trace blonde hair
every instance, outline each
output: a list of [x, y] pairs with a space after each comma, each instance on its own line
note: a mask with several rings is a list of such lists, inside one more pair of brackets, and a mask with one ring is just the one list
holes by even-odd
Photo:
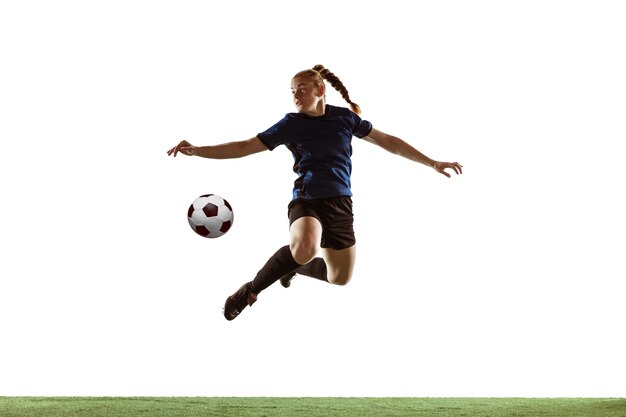
[[346, 88], [337, 76], [323, 66], [318, 64], [311, 69], [304, 70], [297, 73], [293, 78], [308, 78], [314, 82], [316, 86], [324, 85], [324, 80], [327, 80], [341, 95], [344, 100], [350, 105], [350, 109], [355, 113], [361, 115], [361, 110], [359, 105], [351, 101], [348, 92]]

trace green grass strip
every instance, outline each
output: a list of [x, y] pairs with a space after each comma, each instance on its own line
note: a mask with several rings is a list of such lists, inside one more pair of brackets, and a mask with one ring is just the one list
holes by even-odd
[[307, 397], [303, 398], [255, 397], [0, 397], [0, 417], [198, 417], [395, 417], [448, 417], [453, 416], [476, 417], [626, 417], [626, 399], [622, 398], [391, 398], [339, 398]]

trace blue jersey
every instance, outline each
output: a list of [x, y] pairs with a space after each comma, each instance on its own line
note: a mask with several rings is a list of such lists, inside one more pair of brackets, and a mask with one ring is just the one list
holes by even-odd
[[293, 199], [312, 199], [342, 196], [352, 196], [350, 179], [352, 168], [351, 158], [352, 152], [351, 140], [353, 136], [360, 138], [369, 135], [373, 125], [368, 121], [364, 120], [347, 108], [326, 105], [324, 115], [315, 117], [302, 113], [289, 113], [280, 121], [265, 131], [256, 136], [271, 150], [283, 144], [291, 151], [294, 158], [293, 170], [298, 176], [294, 183]]

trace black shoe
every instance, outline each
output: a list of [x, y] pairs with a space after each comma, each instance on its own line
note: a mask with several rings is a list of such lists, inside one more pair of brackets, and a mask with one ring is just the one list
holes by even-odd
[[288, 288], [290, 287], [292, 279], [293, 279], [296, 274], [295, 272], [288, 274], [280, 278], [280, 282], [283, 287]]
[[257, 294], [252, 291], [252, 282], [248, 282], [238, 289], [234, 294], [227, 298], [223, 309], [223, 313], [226, 319], [230, 321], [236, 318], [243, 310], [247, 306], [252, 306], [257, 299]]

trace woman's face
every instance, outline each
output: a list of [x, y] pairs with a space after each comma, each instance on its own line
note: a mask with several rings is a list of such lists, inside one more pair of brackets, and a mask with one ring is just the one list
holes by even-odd
[[292, 80], [291, 87], [294, 103], [298, 111], [302, 113], [316, 113], [318, 110], [318, 105], [324, 98], [324, 85], [316, 86], [315, 84], [310, 78], [297, 77]]

